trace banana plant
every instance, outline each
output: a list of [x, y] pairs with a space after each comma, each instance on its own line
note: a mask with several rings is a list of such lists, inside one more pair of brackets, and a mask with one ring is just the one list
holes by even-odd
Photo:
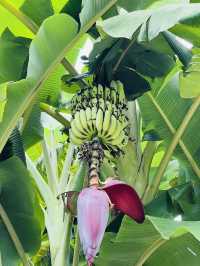
[[170, 1], [86, 0], [80, 1], [66, 0], [20, 1], [0, 0], [0, 176], [0, 233], [3, 241], [0, 241], [0, 264], [4, 266], [33, 265], [77, 266], [90, 265], [134, 265], [138, 266], [147, 265], [199, 265], [200, 249], [200, 237], [197, 229], [199, 225], [199, 182], [200, 172], [199, 153], [200, 149], [199, 134], [200, 95], [199, 86], [199, 26], [200, 4], [195, 1]]

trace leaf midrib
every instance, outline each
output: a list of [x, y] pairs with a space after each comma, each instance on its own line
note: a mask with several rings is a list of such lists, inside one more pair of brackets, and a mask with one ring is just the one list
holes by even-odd
[[[94, 23], [100, 17], [112, 7], [117, 1], [118, 0], [113, 0], [109, 3], [99, 12], [90, 20], [88, 22], [85, 26], [81, 28], [81, 29], [74, 39], [64, 48], [60, 54], [50, 65], [45, 72], [37, 82], [30, 93], [23, 102], [21, 106], [11, 120], [9, 124], [10, 124], [5, 130], [0, 142], [0, 152], [1, 152], [12, 130], [15, 126], [19, 117], [21, 116], [37, 94], [39, 89], [48, 77], [49, 75], [57, 65], [65, 56], [65, 55], [75, 44], [82, 36], [85, 32], [87, 32]], [[21, 21], [27, 28], [28, 26], [23, 22], [25, 21]], [[11, 9], [7, 11], [11, 12]], [[11, 14], [15, 15], [14, 13]]]
[[[168, 128], [173, 135], [177, 132], [176, 131], [174, 127], [172, 125], [170, 121], [162, 109], [159, 105], [155, 98], [153, 96], [151, 92], [147, 92], [146, 94], [149, 98], [157, 110], [160, 114]], [[184, 143], [182, 139], [180, 139], [179, 142], [179, 144], [185, 155], [192, 167], [192, 168], [197, 175], [198, 176], [200, 177], [200, 170], [197, 164], [193, 158], [191, 154]]]

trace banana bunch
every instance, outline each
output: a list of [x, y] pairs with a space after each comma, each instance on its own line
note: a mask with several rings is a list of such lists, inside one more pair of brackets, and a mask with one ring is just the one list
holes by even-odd
[[126, 115], [127, 111], [127, 105], [124, 92], [123, 86], [120, 81], [111, 81], [111, 88], [105, 87], [105, 88], [100, 85], [97, 87], [92, 87], [81, 89], [72, 99], [72, 115], [70, 135], [71, 141], [76, 145], [82, 145], [86, 141], [91, 141], [94, 137], [98, 137], [105, 146], [109, 148], [120, 149], [127, 145], [129, 132], [129, 126], [128, 119]]

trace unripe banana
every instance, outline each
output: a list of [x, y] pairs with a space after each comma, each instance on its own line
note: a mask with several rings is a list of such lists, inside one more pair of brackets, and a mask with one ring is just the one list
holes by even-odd
[[97, 108], [98, 107], [94, 106], [92, 108], [92, 121], [93, 131], [96, 132], [96, 122]]
[[114, 132], [113, 133], [110, 137], [110, 139], [114, 139], [113, 140], [119, 137], [121, 133], [121, 132], [123, 129], [122, 125], [117, 119], [117, 125]]
[[122, 146], [126, 145], [122, 143], [125, 142], [126, 137], [124, 132], [122, 130], [121, 133], [118, 138], [116, 138], [110, 141], [110, 144], [114, 146], [124, 147]]
[[81, 139], [80, 139], [76, 137], [72, 134], [70, 136], [70, 140], [71, 140], [73, 144], [78, 146], [83, 144], [85, 140]]
[[92, 119], [92, 111], [90, 107], [87, 107], [85, 111], [87, 122], [88, 128], [91, 133], [93, 132]]
[[80, 111], [77, 111], [74, 116], [74, 120], [76, 121], [76, 125], [80, 132], [83, 132], [85, 135], [85, 130], [83, 126], [82, 125], [80, 117]]
[[103, 125], [103, 115], [104, 117], [103, 110], [100, 108], [99, 108], [96, 115], [96, 127], [98, 134], [98, 136], [101, 136]]
[[95, 85], [92, 89], [92, 97], [97, 98], [98, 94], [98, 89]]
[[91, 87], [82, 89], [72, 100], [72, 115], [73, 119], [71, 125], [71, 131], [70, 136], [73, 143], [77, 145], [81, 145], [84, 141], [92, 139], [96, 136], [99, 136], [107, 149], [117, 153], [120, 149], [120, 148], [127, 144], [128, 138], [129, 127], [128, 126], [128, 121], [126, 117], [127, 110], [125, 96], [122, 83], [118, 81], [112, 81], [111, 84], [111, 88], [105, 87], [105, 88], [100, 85], [96, 86], [92, 88]]
[[116, 81], [117, 88], [119, 95], [119, 102], [124, 102], [125, 100], [125, 95], [123, 85], [120, 81]]
[[71, 131], [74, 136], [78, 138], [86, 138], [87, 136], [82, 132], [81, 132], [77, 126], [76, 122], [77, 122], [74, 118], [71, 123]]
[[101, 136], [101, 133], [103, 125], [104, 109], [104, 107], [105, 103], [103, 98], [100, 98], [98, 102], [97, 110], [96, 119], [96, 128], [99, 136]]
[[108, 102], [106, 106], [106, 110], [104, 112], [104, 116], [102, 130], [102, 136], [105, 136], [108, 132], [109, 127], [110, 125], [110, 121], [112, 109], [112, 105]]
[[98, 97], [100, 98], [104, 98], [104, 90], [103, 86], [99, 84], [98, 87]]
[[81, 124], [84, 129], [84, 132], [89, 132], [89, 128], [88, 128], [86, 115], [85, 110], [81, 109], [79, 113], [80, 119]]
[[117, 124], [118, 126], [117, 121], [117, 120], [115, 116], [113, 115], [111, 115], [110, 122], [110, 126], [108, 130], [108, 133], [106, 135], [107, 138], [110, 138], [113, 134], [117, 128]]
[[110, 90], [111, 92], [110, 88], [106, 87], [104, 89], [104, 100], [106, 101], [110, 101], [111, 99], [111, 97]]
[[91, 107], [96, 107], [98, 103], [98, 99], [93, 97], [91, 100]]

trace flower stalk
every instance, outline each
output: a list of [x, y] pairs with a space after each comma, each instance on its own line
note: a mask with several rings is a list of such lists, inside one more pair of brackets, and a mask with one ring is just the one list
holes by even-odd
[[89, 185], [92, 186], [98, 186], [99, 184], [99, 179], [100, 167], [103, 161], [104, 156], [104, 152], [102, 146], [97, 138], [96, 137], [93, 141], [84, 143], [81, 147], [79, 158], [82, 160], [86, 160], [88, 163], [88, 171]]

